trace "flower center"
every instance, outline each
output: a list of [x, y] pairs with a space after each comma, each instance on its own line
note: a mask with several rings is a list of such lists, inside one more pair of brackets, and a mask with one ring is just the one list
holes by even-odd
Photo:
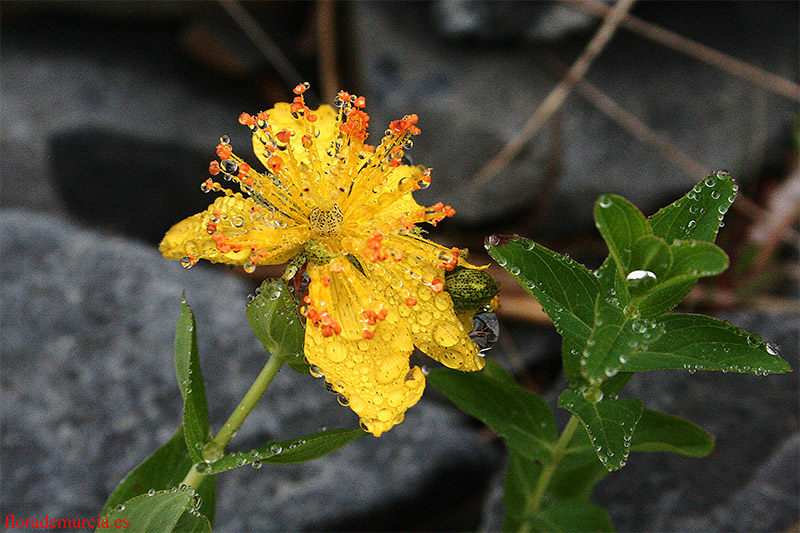
[[338, 205], [334, 204], [330, 209], [322, 209], [314, 206], [309, 215], [310, 230], [316, 235], [321, 236], [328, 236], [338, 233], [342, 226], [343, 220], [343, 215]]

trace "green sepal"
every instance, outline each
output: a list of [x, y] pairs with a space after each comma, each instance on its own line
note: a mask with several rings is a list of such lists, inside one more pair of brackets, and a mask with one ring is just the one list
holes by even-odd
[[263, 282], [256, 296], [247, 304], [246, 311], [247, 318], [254, 332], [265, 348], [270, 354], [284, 358], [290, 368], [298, 372], [308, 374], [309, 366], [304, 357], [304, 339], [305, 331], [298, 312], [296, 303], [289, 288], [282, 279], [268, 279]]

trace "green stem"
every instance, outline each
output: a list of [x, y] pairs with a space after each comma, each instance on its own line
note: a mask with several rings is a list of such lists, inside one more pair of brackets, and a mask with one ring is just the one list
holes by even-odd
[[[544, 496], [552, 478], [565, 455], [569, 444], [575, 431], [580, 425], [579, 420], [574, 416], [572, 416], [563, 430], [553, 449], [550, 461], [545, 464], [539, 476], [533, 493], [526, 506], [524, 516], [534, 516], [539, 512]], [[520, 531], [525, 532], [530, 531], [530, 526], [527, 521], [522, 524]]]
[[[226, 447], [264, 393], [285, 361], [285, 356], [272, 354], [269, 359], [239, 404], [217, 434], [204, 448], [203, 455], [206, 460], [213, 461], [222, 456]], [[207, 475], [198, 471], [194, 464], [181, 483], [196, 489]]]

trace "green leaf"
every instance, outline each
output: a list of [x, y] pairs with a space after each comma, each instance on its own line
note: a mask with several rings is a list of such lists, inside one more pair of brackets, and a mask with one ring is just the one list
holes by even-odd
[[528, 517], [527, 521], [532, 531], [557, 533], [562, 532], [610, 532], [614, 531], [610, 518], [604, 508], [585, 499], [564, 499], [550, 498], [545, 500], [539, 513], [534, 517]]
[[[545, 401], [539, 396], [506, 379], [499, 379], [485, 373], [475, 372], [465, 372], [444, 368], [432, 371], [427, 377], [428, 382], [438, 389], [462, 410], [477, 418], [505, 440], [508, 447], [530, 458], [546, 460], [550, 457], [551, 446], [558, 437], [552, 411]], [[487, 360], [487, 365], [493, 364]]]
[[550, 317], [559, 333], [582, 344], [590, 334], [594, 317], [594, 302], [599, 292], [599, 281], [592, 272], [570, 258], [558, 254], [530, 240], [517, 237], [504, 237], [493, 235], [487, 240], [486, 249], [499, 265], [507, 269], [539, 302]]
[[661, 336], [663, 328], [656, 320], [627, 316], [612, 299], [598, 297], [596, 304], [596, 316], [593, 329], [582, 350], [580, 365], [582, 375], [591, 383], [598, 383], [614, 375], [624, 368], [624, 364], [631, 355]]
[[673, 309], [686, 295], [700, 277], [719, 275], [727, 269], [729, 261], [726, 253], [720, 248], [712, 243], [692, 240], [687, 241], [675, 240], [669, 248], [673, 257], [673, 264], [667, 273], [658, 274], [658, 279], [656, 283], [644, 292], [637, 295], [631, 303], [636, 306], [643, 317], [654, 317], [665, 313]]
[[296, 304], [289, 288], [282, 279], [268, 279], [261, 285], [259, 294], [247, 304], [246, 313], [247, 318], [254, 332], [268, 352], [276, 356], [285, 357], [289, 367], [300, 373], [309, 373], [309, 366], [304, 359], [303, 352], [305, 330], [299, 317]]
[[697, 185], [683, 197], [651, 216], [649, 220], [654, 234], [671, 244], [675, 239], [684, 240], [697, 240], [709, 242], [714, 242], [723, 217], [735, 199], [738, 187], [728, 173], [720, 171], [711, 174]]
[[577, 417], [585, 427], [591, 439], [597, 455], [610, 472], [624, 466], [627, 460], [632, 435], [643, 410], [642, 400], [636, 399], [617, 399], [605, 398], [595, 403], [591, 403], [585, 398], [583, 393], [574, 389], [566, 389], [559, 398], [558, 406], [567, 410]]
[[651, 410], [645, 409], [636, 427], [631, 444], [631, 451], [640, 452], [670, 452], [693, 457], [704, 457], [711, 453], [714, 447], [714, 438], [704, 430], [692, 422], [679, 417]]
[[643, 237], [654, 234], [647, 220], [637, 207], [622, 197], [611, 194], [604, 194], [596, 202], [594, 208], [594, 215], [596, 227], [605, 241], [610, 253], [617, 265], [620, 272], [626, 273], [630, 270], [631, 252], [634, 244]]
[[[165, 490], [178, 486], [193, 465], [193, 461], [190, 457], [186, 448], [183, 426], [181, 425], [173, 437], [135, 468], [122, 480], [109, 497], [100, 514], [104, 516], [125, 502], [135, 497], [146, 493], [150, 490]], [[216, 485], [214, 476], [207, 476], [198, 488], [198, 493], [202, 499], [200, 511], [212, 524], [214, 519]]]
[[211, 473], [215, 474], [253, 463], [286, 465], [306, 462], [314, 460], [329, 454], [358, 438], [368, 434], [360, 429], [338, 429], [315, 433], [299, 438], [273, 443], [245, 452], [238, 452], [226, 454], [218, 460], [201, 466], [204, 473]]
[[670, 369], [709, 370], [751, 373], [762, 375], [792, 371], [791, 367], [777, 355], [777, 350], [771, 345], [765, 344], [760, 338], [730, 324], [704, 315], [688, 314], [667, 314], [658, 319], [664, 331], [663, 335], [648, 345], [646, 349], [630, 354], [620, 369], [629, 372]]
[[181, 312], [177, 324], [174, 347], [174, 355], [177, 379], [181, 394], [184, 400], [183, 419], [184, 433], [189, 454], [195, 462], [202, 460], [202, 448], [209, 439], [209, 424], [207, 408], [207, 402], [202, 372], [199, 362], [196, 334], [196, 322], [190, 307], [182, 296], [181, 305]]
[[[198, 511], [200, 496], [192, 490], [160, 491], [135, 497], [118, 506], [107, 515], [109, 524], [121, 523], [128, 526], [125, 531], [137, 533], [168, 532], [178, 531], [183, 532], [203, 532], [211, 533], [211, 525], [208, 519]], [[98, 527], [96, 531], [106, 531], [106, 528]]]

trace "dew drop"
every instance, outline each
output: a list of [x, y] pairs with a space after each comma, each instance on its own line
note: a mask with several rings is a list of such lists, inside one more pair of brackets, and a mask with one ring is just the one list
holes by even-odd
[[278, 454], [282, 453], [283, 449], [279, 444], [273, 444], [270, 448], [270, 452], [273, 454]]
[[780, 347], [778, 344], [774, 343], [767, 343], [765, 348], [767, 352], [771, 355], [775, 356], [779, 355]]

